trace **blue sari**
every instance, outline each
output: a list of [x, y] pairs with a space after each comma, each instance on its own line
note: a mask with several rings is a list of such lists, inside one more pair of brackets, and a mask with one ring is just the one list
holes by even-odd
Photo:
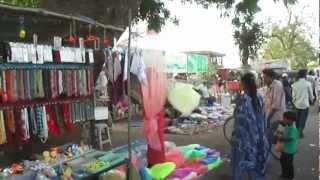
[[251, 180], [263, 180], [267, 166], [267, 162], [269, 158], [269, 143], [267, 139], [266, 129], [267, 127], [265, 114], [263, 108], [263, 99], [259, 94], [257, 97], [257, 101], [256, 110], [254, 110], [252, 105], [251, 98], [247, 94], [243, 94], [238, 99], [234, 114], [235, 120], [234, 129], [232, 139], [232, 154], [231, 158], [232, 168], [232, 180], [241, 180], [247, 177]]

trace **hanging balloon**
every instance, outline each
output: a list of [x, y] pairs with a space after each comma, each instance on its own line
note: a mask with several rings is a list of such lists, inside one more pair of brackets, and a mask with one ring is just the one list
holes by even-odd
[[26, 36], [26, 32], [24, 28], [20, 28], [19, 34], [18, 35], [20, 39], [25, 39]]
[[20, 18], [19, 16], [20, 25], [19, 34], [18, 32], [18, 37], [21, 39], [25, 39], [26, 35], [26, 31], [24, 27], [24, 18], [22, 15]]

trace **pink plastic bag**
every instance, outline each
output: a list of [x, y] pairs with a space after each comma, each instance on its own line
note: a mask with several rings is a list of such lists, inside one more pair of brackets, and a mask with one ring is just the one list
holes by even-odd
[[176, 148], [171, 150], [166, 154], [166, 162], [171, 162], [175, 163], [177, 168], [181, 167], [183, 165], [184, 161], [184, 159], [180, 151], [178, 151], [180, 150]]

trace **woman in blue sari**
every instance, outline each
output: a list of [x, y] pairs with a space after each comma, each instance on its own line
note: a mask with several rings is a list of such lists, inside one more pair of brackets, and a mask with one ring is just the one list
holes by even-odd
[[234, 114], [235, 121], [232, 139], [232, 155], [231, 159], [232, 167], [232, 180], [242, 180], [246, 179], [253, 180], [264, 180], [265, 173], [269, 156], [269, 144], [267, 139], [266, 130], [266, 121], [265, 114], [263, 108], [263, 101], [262, 96], [257, 93], [257, 86], [255, 80], [255, 76], [251, 73], [246, 73], [241, 79], [241, 86], [244, 92], [238, 99]]

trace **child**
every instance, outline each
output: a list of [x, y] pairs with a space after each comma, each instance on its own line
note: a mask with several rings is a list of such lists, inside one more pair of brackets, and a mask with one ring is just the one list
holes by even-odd
[[286, 179], [291, 180], [294, 178], [294, 167], [293, 165], [294, 155], [296, 152], [297, 147], [297, 143], [298, 131], [295, 124], [296, 116], [295, 112], [290, 111], [288, 111], [284, 113], [283, 117], [283, 123], [285, 126], [284, 132], [282, 137], [279, 137], [279, 140], [283, 142], [283, 148], [280, 160], [281, 164], [282, 172], [282, 177]]

